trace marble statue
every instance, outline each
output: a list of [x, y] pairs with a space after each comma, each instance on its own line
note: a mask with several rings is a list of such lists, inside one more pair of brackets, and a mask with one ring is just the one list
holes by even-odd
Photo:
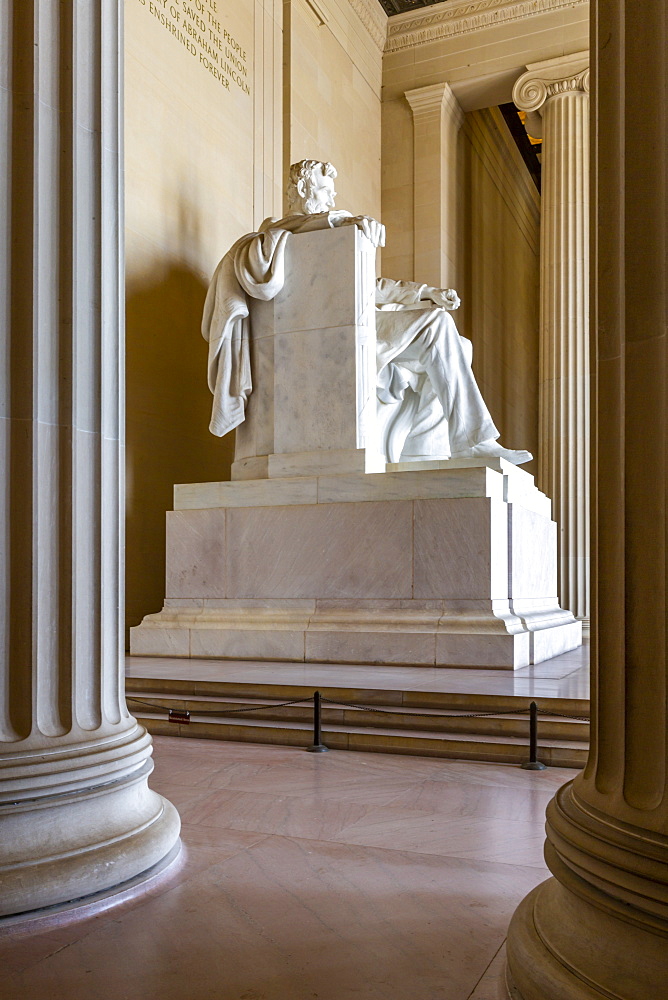
[[[516, 465], [532, 460], [529, 451], [504, 449], [497, 441], [499, 435], [472, 373], [472, 343], [459, 335], [451, 313], [461, 304], [454, 289], [439, 289], [415, 282], [378, 278], [376, 287], [377, 383], [379, 447], [388, 462], [451, 458], [503, 458]], [[288, 189], [289, 214], [285, 218], [264, 220], [257, 233], [249, 233], [236, 242], [216, 268], [205, 303], [201, 332], [209, 344], [208, 379], [214, 398], [210, 430], [220, 437], [244, 421], [246, 400], [252, 388], [249, 343], [249, 297], [270, 301], [283, 288], [285, 244], [289, 234], [354, 225], [377, 247], [385, 245], [385, 228], [374, 219], [334, 209], [336, 171], [331, 164], [313, 160], [303, 160], [291, 166]]]

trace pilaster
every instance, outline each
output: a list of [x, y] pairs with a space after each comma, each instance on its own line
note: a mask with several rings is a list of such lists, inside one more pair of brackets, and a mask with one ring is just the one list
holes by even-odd
[[413, 112], [414, 139], [414, 279], [438, 287], [454, 287], [456, 283], [457, 237], [457, 183], [458, 135], [465, 116], [448, 83], [443, 83], [408, 91], [405, 95]]

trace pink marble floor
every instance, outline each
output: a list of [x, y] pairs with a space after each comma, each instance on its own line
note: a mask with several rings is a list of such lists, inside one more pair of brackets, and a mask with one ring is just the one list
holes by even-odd
[[574, 774], [562, 768], [530, 773], [514, 766], [398, 756], [336, 752], [315, 756], [294, 748], [156, 737], [154, 787], [172, 800], [182, 813], [184, 850], [172, 867], [146, 886], [83, 910], [0, 927], [0, 998], [8, 1000], [311, 1000], [495, 1000], [502, 998], [503, 943], [510, 916], [521, 898], [548, 875], [542, 859], [544, 810], [554, 791]]

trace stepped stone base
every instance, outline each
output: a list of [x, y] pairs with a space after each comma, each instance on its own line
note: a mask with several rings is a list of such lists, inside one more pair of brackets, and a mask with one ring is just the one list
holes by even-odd
[[581, 642], [581, 623], [559, 606], [556, 590], [556, 526], [550, 516], [550, 501], [534, 487], [532, 476], [502, 460], [423, 464], [418, 471], [402, 466], [388, 473], [331, 475], [175, 486], [175, 510], [167, 515], [167, 596], [163, 610], [131, 630], [131, 653], [143, 655], [500, 668], [517, 669], [577, 647]]

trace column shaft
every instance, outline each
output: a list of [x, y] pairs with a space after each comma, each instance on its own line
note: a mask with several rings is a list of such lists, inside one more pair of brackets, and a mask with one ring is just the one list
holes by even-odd
[[543, 147], [541, 257], [540, 431], [539, 481], [554, 503], [554, 516], [559, 528], [559, 557], [561, 577], [561, 601], [579, 618], [589, 618], [589, 341], [589, 257], [588, 236], [589, 214], [589, 95], [582, 92], [560, 94], [547, 101], [543, 117]]
[[0, 547], [1, 684], [0, 689], [0, 875], [4, 883], [0, 913], [24, 911], [104, 890], [152, 866], [171, 850], [178, 838], [178, 817], [171, 806], [147, 788], [152, 743], [125, 708], [121, 642], [123, 313], [121, 164], [121, 4], [116, 0], [88, 0], [76, 4], [37, 0], [4, 0], [0, 6], [3, 138], [9, 163], [2, 200], [3, 261], [0, 278], [3, 315], [0, 375], [0, 463], [7, 474], [0, 504], [4, 543]]
[[[668, 160], [666, 119], [668, 98], [668, 0], [654, 0], [630, 7], [621, 0], [599, 0], [592, 8], [593, 81], [592, 342], [593, 367], [592, 484], [593, 585], [592, 590], [592, 750], [584, 773], [562, 788], [548, 807], [546, 857], [554, 876], [528, 896], [516, 913], [508, 935], [509, 974], [524, 1000], [594, 1000], [599, 997], [638, 1000], [668, 995], [668, 718], [666, 668], [667, 431], [668, 319]], [[639, 128], [638, 108], [653, 109]]]
[[539, 481], [541, 488], [552, 498], [559, 531], [560, 601], [579, 618], [589, 621], [590, 508], [589, 493], [590, 462], [589, 417], [589, 92], [588, 53], [533, 64], [517, 82], [513, 95], [516, 105], [530, 114], [533, 122], [542, 114], [540, 383], [539, 390], [540, 424]]
[[[594, 217], [598, 243], [596, 322], [598, 329], [596, 480], [595, 519], [598, 559], [592, 598], [598, 621], [593, 636], [595, 666], [600, 676], [596, 694], [596, 746], [586, 773], [587, 799], [596, 807], [609, 809], [610, 789], [616, 789], [616, 814], [625, 822], [668, 835], [668, 727], [666, 665], [666, 498], [668, 413], [666, 408], [668, 292], [667, 282], [668, 218], [667, 86], [668, 4], [643, 2], [635, 17], [620, 0], [608, 0], [600, 4], [596, 30], [601, 43], [596, 114], [599, 175]], [[633, 109], [648, 108], [648, 119], [639, 130]], [[611, 51], [605, 46], [605, 33], [610, 35]]]

